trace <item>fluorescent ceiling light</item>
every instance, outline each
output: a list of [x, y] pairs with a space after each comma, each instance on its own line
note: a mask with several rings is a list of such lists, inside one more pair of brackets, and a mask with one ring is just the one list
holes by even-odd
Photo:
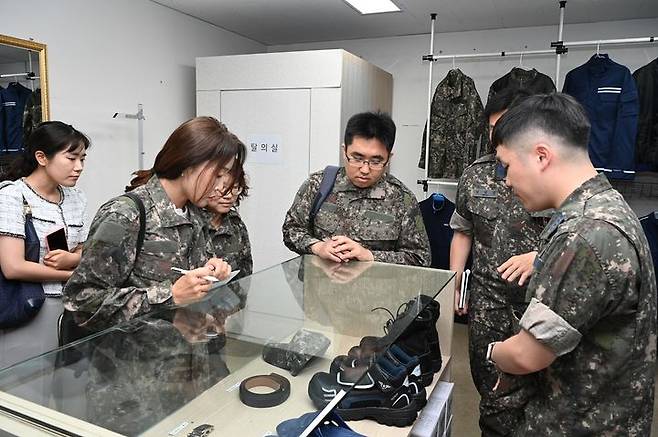
[[391, 12], [399, 12], [400, 8], [395, 5], [391, 0], [343, 0], [346, 2], [359, 12], [362, 14], [369, 14]]

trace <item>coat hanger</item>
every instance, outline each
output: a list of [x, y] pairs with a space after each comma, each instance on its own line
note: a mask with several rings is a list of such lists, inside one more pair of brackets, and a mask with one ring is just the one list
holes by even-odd
[[597, 42], [596, 47], [596, 57], [599, 58], [601, 57], [600, 50], [600, 42]]
[[440, 193], [434, 193], [429, 197], [431, 197], [432, 203], [432, 207], [434, 212], [437, 212], [442, 209], [445, 203], [446, 199], [444, 195]]

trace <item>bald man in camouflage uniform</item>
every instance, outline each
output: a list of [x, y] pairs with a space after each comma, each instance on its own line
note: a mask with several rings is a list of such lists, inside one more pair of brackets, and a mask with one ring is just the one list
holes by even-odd
[[[503, 436], [510, 435], [523, 418], [523, 410], [535, 387], [534, 379], [528, 376], [516, 377], [514, 381], [506, 390], [493, 391], [498, 375], [495, 367], [484, 360], [489, 343], [506, 339], [516, 333], [513, 312], [522, 314], [527, 305], [525, 299], [527, 278], [523, 277], [523, 286], [518, 283], [521, 273], [510, 277], [514, 282], [506, 280], [507, 275], [497, 269], [512, 257], [512, 263], [527, 258], [527, 265], [531, 267], [538, 246], [539, 236], [547, 220], [541, 213], [533, 215], [524, 209], [520, 201], [497, 175], [497, 162], [494, 154], [489, 154], [477, 160], [464, 171], [458, 186], [455, 211], [450, 223], [455, 233], [451, 247], [451, 270], [455, 270], [460, 276], [472, 248], [473, 262], [469, 286], [470, 298], [468, 303], [469, 355], [472, 379], [481, 397], [479, 406], [480, 414], [479, 423], [483, 436]], [[492, 129], [497, 120], [515, 100], [526, 95], [519, 96], [512, 91], [491, 97], [484, 112]], [[460, 293], [461, 278], [458, 277], [456, 295]]]
[[517, 429], [514, 435], [617, 436], [649, 436], [651, 431], [656, 367], [656, 280], [647, 241], [638, 219], [619, 193], [613, 189], [605, 176], [597, 173], [588, 156], [589, 122], [583, 108], [569, 96], [560, 93], [529, 98], [505, 114], [494, 128], [493, 141], [497, 148], [497, 156], [507, 169], [506, 182], [516, 193], [527, 209], [558, 208], [555, 214], [541, 236], [541, 245], [528, 291], [532, 298], [520, 321], [520, 332], [506, 341], [489, 344], [487, 357], [501, 371], [500, 386], [506, 386], [506, 375], [536, 373], [539, 381], [536, 392], [525, 409], [525, 420]]
[[391, 263], [424, 266], [430, 265], [430, 252], [429, 243], [415, 195], [404, 184], [386, 171], [390, 161], [395, 134], [395, 125], [388, 115], [377, 113], [364, 113], [353, 116], [348, 122], [343, 150], [346, 165], [339, 170], [331, 193], [323, 204], [312, 222], [310, 216], [311, 208], [321, 183], [323, 171], [314, 173], [300, 188], [292, 205], [286, 215], [283, 227], [284, 242], [289, 249], [300, 254], [313, 254], [337, 262], [345, 262], [351, 259], [362, 261], [377, 261]]

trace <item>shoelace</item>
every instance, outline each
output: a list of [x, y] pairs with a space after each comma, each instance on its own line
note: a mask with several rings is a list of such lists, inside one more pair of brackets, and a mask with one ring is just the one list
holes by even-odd
[[376, 307], [370, 310], [373, 312], [376, 310], [383, 310], [387, 312], [390, 316], [383, 327], [385, 334], [389, 334], [390, 328], [397, 320], [401, 318], [401, 313], [402, 315], [406, 314], [410, 306], [414, 305], [417, 301], [415, 299], [403, 303], [399, 306], [394, 317], [393, 313], [390, 310], [384, 307]]

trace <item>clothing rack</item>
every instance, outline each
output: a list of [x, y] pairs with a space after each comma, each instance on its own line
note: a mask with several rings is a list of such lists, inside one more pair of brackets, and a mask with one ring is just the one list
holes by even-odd
[[455, 59], [472, 59], [498, 57], [520, 56], [521, 60], [525, 55], [556, 55], [556, 71], [554, 83], [559, 90], [559, 83], [561, 55], [568, 53], [569, 48], [588, 47], [596, 47], [598, 54], [600, 46], [605, 45], [649, 44], [658, 42], [658, 36], [597, 40], [575, 41], [563, 41], [564, 18], [567, 0], [560, 0], [559, 5], [560, 15], [558, 29], [558, 40], [550, 43], [551, 49], [520, 51], [512, 51], [502, 50], [497, 52], [449, 54], [434, 56], [434, 43], [435, 25], [437, 13], [430, 14], [431, 21], [430, 52], [422, 57], [422, 61], [428, 61], [429, 69], [427, 116], [426, 120], [427, 132], [425, 140], [425, 161], [424, 178], [417, 180], [417, 184], [424, 186], [422, 191], [427, 192], [429, 185], [458, 186], [458, 181], [450, 179], [429, 179], [429, 132], [431, 112], [433, 63], [442, 60], [453, 60], [453, 67]]
[[34, 80], [39, 79], [39, 75], [38, 77], [34, 72], [26, 72], [24, 73], [0, 74], [0, 78], [12, 78], [23, 77], [26, 79], [30, 80]]

